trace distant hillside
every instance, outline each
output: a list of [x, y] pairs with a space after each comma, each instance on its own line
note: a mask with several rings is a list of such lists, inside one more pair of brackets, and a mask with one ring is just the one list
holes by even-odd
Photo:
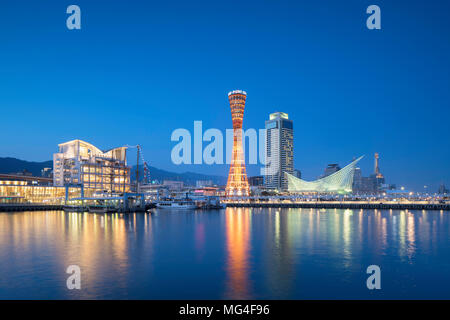
[[[186, 184], [191, 185], [195, 185], [197, 180], [212, 180], [213, 184], [220, 185], [225, 185], [227, 181], [227, 177], [212, 175], [208, 175], [190, 172], [179, 173], [171, 172], [163, 170], [153, 167], [149, 166], [150, 176], [151, 181], [158, 180], [161, 182], [164, 180], [169, 180], [182, 181]], [[136, 173], [136, 166], [133, 166], [131, 174], [131, 179], [135, 181]], [[143, 167], [139, 165], [139, 176], [141, 180], [143, 176]]]
[[41, 176], [41, 170], [46, 167], [53, 168], [53, 161], [37, 162], [31, 162], [8, 157], [6, 158], [0, 158], [0, 173], [6, 174], [13, 173], [21, 172], [25, 170], [31, 172], [35, 176]]
[[[190, 172], [178, 173], [163, 170], [153, 167], [149, 167], [151, 180], [158, 180], [161, 182], [164, 180], [171, 180], [182, 181], [186, 184], [194, 186], [197, 180], [212, 180], [214, 184], [221, 185], [226, 185], [226, 177], [211, 175], [207, 175]], [[46, 167], [53, 168], [53, 161], [37, 162], [32, 162], [21, 160], [14, 158], [0, 158], [0, 173], [7, 174], [21, 172], [25, 170], [30, 172], [35, 176], [41, 176], [41, 170]], [[133, 166], [131, 173], [131, 179], [135, 181], [136, 166]], [[140, 165], [140, 180], [143, 176], [143, 167]]]

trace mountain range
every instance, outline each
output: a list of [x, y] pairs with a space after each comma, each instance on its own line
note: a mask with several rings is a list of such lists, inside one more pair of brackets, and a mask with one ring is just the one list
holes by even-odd
[[[212, 175], [208, 175], [191, 172], [177, 173], [164, 170], [149, 166], [150, 178], [152, 181], [157, 180], [161, 183], [165, 180], [169, 180], [182, 181], [188, 185], [195, 185], [197, 180], [210, 180], [216, 185], [225, 185], [227, 181], [227, 177]], [[133, 166], [131, 172], [131, 178], [134, 182], [136, 175], [136, 166]], [[143, 178], [143, 167], [141, 164], [139, 167], [139, 172], [140, 182]]]
[[[191, 172], [177, 173], [164, 170], [149, 166], [150, 176], [152, 181], [157, 180], [161, 182], [165, 180], [171, 180], [182, 181], [186, 184], [194, 186], [197, 180], [211, 180], [213, 184], [222, 185], [226, 184], [226, 177], [211, 175], [207, 175]], [[7, 174], [13, 174], [21, 172], [25, 170], [29, 172], [34, 176], [41, 176], [41, 169], [48, 167], [53, 168], [53, 161], [36, 162], [32, 162], [9, 157], [3, 158], [0, 157], [0, 173]], [[131, 179], [135, 181], [136, 173], [136, 166], [133, 166], [131, 172]], [[140, 179], [142, 179], [143, 173], [143, 167], [139, 165]]]
[[18, 159], [9, 157], [3, 158], [0, 157], [0, 173], [5, 174], [15, 174], [21, 172], [25, 170], [29, 172], [34, 176], [41, 176], [41, 169], [48, 167], [53, 168], [53, 161], [37, 162], [32, 162]]

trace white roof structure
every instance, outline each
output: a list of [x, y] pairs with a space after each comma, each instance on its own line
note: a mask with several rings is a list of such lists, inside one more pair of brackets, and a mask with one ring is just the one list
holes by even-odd
[[89, 157], [93, 156], [109, 158], [126, 161], [126, 155], [125, 151], [127, 148], [127, 146], [118, 147], [103, 151], [98, 148], [92, 144], [82, 140], [76, 139], [63, 143], [59, 144], [60, 153], [64, 153], [67, 158], [78, 156]]
[[240, 94], [247, 95], [247, 93], [245, 91], [241, 90], [234, 90], [230, 92], [229, 91], [228, 96], [235, 94]]
[[313, 181], [306, 181], [298, 178], [290, 174], [285, 172], [288, 180], [288, 192], [308, 192], [331, 193], [352, 193], [352, 188], [354, 172], [356, 165], [363, 157], [363, 155], [342, 169], [326, 177]]

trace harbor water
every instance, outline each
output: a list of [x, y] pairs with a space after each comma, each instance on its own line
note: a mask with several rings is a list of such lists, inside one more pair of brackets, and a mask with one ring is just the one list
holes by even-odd
[[[201, 211], [156, 209], [149, 213], [122, 214], [69, 213], [61, 211], [0, 213], [0, 299], [450, 299], [450, 211], [347, 210], [326, 209], [227, 208], [220, 210]], [[368, 276], [367, 267], [371, 265], [379, 266], [381, 273], [381, 290], [368, 290], [366, 283]], [[72, 265], [79, 266], [81, 273], [81, 289], [68, 290], [66, 282], [68, 278], [67, 268]]]

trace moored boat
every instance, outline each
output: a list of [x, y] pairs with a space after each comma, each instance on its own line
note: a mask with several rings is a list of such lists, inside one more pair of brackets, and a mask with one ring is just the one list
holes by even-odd
[[190, 199], [185, 199], [179, 200], [175, 199], [172, 199], [168, 200], [162, 200], [156, 203], [156, 207], [158, 208], [173, 209], [196, 209], [197, 205]]
[[88, 209], [89, 212], [92, 213], [111, 213], [118, 212], [118, 208], [111, 207], [99, 206], [89, 206]]

